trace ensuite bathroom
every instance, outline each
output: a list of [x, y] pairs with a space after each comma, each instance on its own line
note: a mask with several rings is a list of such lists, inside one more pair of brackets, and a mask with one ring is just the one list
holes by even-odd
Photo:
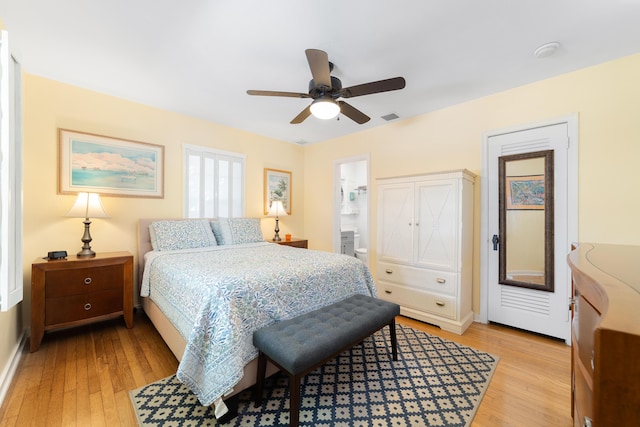
[[356, 257], [368, 265], [368, 195], [367, 191], [368, 173], [368, 162], [363, 160], [340, 164], [340, 219], [341, 241], [341, 253]]

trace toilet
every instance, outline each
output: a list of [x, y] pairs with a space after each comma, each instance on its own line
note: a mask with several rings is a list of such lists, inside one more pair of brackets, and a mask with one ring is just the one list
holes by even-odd
[[355, 254], [356, 258], [360, 259], [365, 265], [368, 265], [368, 259], [367, 248], [361, 248], [360, 245], [360, 236], [357, 232], [354, 235], [354, 240]]

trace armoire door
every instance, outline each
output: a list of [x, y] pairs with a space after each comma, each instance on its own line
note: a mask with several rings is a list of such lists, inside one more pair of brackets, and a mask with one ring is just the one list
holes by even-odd
[[442, 271], [456, 271], [457, 267], [458, 226], [459, 222], [458, 203], [458, 181], [454, 179], [443, 179], [415, 183], [415, 222], [414, 265]]
[[390, 262], [408, 264], [413, 262], [413, 223], [414, 201], [414, 185], [410, 183], [402, 183], [400, 184], [386, 184], [379, 187], [379, 207], [378, 214], [379, 218], [378, 253], [380, 260]]

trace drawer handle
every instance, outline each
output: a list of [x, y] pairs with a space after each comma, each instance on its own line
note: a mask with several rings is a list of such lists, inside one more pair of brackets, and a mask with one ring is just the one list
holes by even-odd
[[87, 303], [84, 305], [84, 309], [87, 311], [89, 311], [92, 307], [91, 303]]
[[391, 269], [387, 269], [384, 271], [388, 274], [392, 274], [393, 272], [393, 270]]
[[446, 283], [446, 279], [442, 278], [436, 278], [436, 282], [440, 284], [442, 284]]
[[445, 302], [441, 301], [436, 301], [436, 305], [440, 307], [444, 307], [445, 306]]
[[594, 350], [592, 350], [591, 355], [591, 360], [590, 360], [592, 371], [595, 371], [594, 353]]
[[387, 294], [391, 294], [392, 292], [393, 291], [385, 290], [386, 295]]
[[84, 284], [86, 285], [90, 285], [92, 282], [92, 278], [90, 277], [88, 277], [84, 279]]

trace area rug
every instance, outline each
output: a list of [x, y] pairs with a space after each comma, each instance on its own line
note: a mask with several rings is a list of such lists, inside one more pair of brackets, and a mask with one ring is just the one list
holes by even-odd
[[[301, 386], [300, 426], [353, 426], [424, 426], [461, 427], [470, 425], [498, 363], [498, 357], [401, 325], [397, 325], [398, 361], [393, 361], [389, 349], [389, 331], [385, 328], [305, 377]], [[217, 426], [212, 408], [201, 406], [195, 396], [174, 375], [130, 392], [130, 395], [140, 426]], [[289, 410], [288, 376], [279, 373], [269, 378], [265, 385], [266, 396], [259, 407], [254, 407], [251, 390], [241, 393], [237, 417], [223, 426], [289, 426]]]

